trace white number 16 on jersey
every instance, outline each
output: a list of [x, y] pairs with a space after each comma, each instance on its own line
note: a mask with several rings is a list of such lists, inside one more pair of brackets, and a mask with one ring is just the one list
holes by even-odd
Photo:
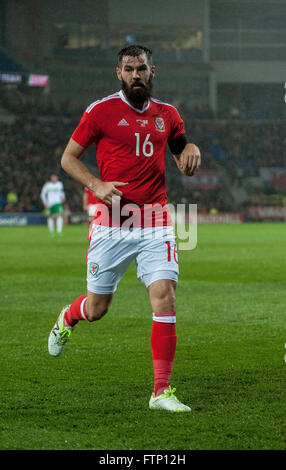
[[[153, 145], [151, 141], [149, 141], [150, 134], [147, 134], [147, 135], [144, 141], [142, 148], [143, 155], [147, 157], [151, 157], [153, 154]], [[136, 156], [140, 156], [140, 133], [135, 133], [136, 139]]]

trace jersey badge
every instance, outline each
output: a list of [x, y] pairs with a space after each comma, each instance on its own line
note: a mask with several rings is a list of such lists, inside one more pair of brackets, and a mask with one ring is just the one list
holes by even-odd
[[165, 132], [165, 126], [164, 119], [161, 117], [155, 117], [155, 126], [157, 130], [161, 132]]

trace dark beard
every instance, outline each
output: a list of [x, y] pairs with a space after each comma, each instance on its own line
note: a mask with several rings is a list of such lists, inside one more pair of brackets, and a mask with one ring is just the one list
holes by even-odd
[[[146, 85], [142, 84], [142, 82], [138, 81], [134, 83], [130, 86], [122, 79], [122, 83], [121, 87], [126, 97], [132, 106], [138, 109], [142, 109], [145, 102], [152, 96], [153, 88], [152, 78], [150, 75], [150, 79]], [[141, 87], [137, 89], [133, 89], [135, 84], [141, 84]]]

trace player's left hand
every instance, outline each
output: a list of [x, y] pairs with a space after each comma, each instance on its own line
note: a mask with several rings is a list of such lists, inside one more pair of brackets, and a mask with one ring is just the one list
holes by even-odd
[[182, 173], [183, 174], [187, 176], [193, 176], [194, 174], [199, 168], [201, 164], [201, 156], [199, 148], [194, 144], [190, 143], [188, 143], [185, 147], [180, 156], [180, 158], [178, 164], [179, 168]]

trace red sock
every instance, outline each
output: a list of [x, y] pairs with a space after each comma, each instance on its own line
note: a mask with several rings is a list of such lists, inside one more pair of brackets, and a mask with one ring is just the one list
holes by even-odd
[[80, 320], [87, 320], [86, 316], [85, 305], [87, 297], [86, 295], [82, 295], [77, 298], [70, 306], [68, 310], [65, 314], [65, 325], [68, 326], [75, 326], [78, 322]]
[[[154, 392], [156, 396], [159, 389], [164, 389], [169, 388], [169, 382], [172, 371], [176, 349], [177, 338], [176, 333], [176, 325], [175, 321], [176, 317], [176, 312], [169, 312], [165, 313], [154, 313], [151, 335], [151, 345], [153, 361], [154, 375]], [[163, 317], [166, 321], [168, 316], [172, 322], [162, 322]]]

